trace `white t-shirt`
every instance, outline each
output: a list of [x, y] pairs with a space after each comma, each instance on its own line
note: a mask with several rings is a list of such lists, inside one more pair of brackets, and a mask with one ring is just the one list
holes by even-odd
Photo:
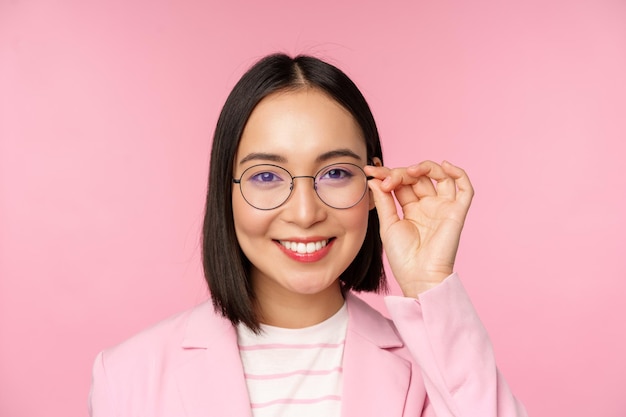
[[258, 336], [243, 325], [237, 326], [238, 345], [243, 365], [252, 411], [254, 417], [299, 417], [340, 416], [342, 387], [342, 361], [348, 321], [347, 308], [345, 302], [341, 309], [326, 321], [310, 327], [298, 329], [287, 329], [265, 325], [261, 325], [262, 333]]

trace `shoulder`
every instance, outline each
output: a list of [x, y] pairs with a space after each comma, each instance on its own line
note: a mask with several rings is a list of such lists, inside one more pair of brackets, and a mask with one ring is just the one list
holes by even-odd
[[384, 327], [393, 326], [393, 322], [385, 316], [378, 310], [369, 305], [366, 301], [360, 298], [355, 294], [349, 291], [345, 296], [351, 318], [352, 317], [367, 321], [371, 324]]
[[403, 346], [403, 342], [397, 329], [394, 322], [372, 307], [353, 293], [347, 293], [346, 298], [349, 315], [349, 331], [357, 334], [362, 338], [382, 348], [398, 348]]
[[175, 359], [177, 354], [184, 349], [187, 345], [197, 343], [198, 339], [205, 341], [210, 339], [212, 333], [218, 329], [227, 328], [230, 323], [216, 314], [210, 300], [187, 310], [174, 315], [151, 326], [117, 345], [104, 350], [99, 357], [110, 372], [122, 371], [139, 368], [143, 366], [152, 368], [159, 364], [165, 364]]
[[[180, 415], [177, 391], [180, 380], [189, 381], [192, 375], [198, 376], [198, 371], [202, 366], [207, 373], [213, 368], [218, 369], [222, 364], [225, 353], [236, 351], [236, 333], [231, 323], [220, 315], [215, 313], [211, 302], [207, 301], [188, 310], [170, 317], [144, 330], [125, 341], [99, 353], [93, 365], [90, 403], [93, 410], [99, 410], [96, 415], [113, 415], [111, 409], [124, 410], [121, 415], [136, 415], [137, 407], [146, 411], [146, 415]], [[211, 355], [204, 354], [210, 349]]]

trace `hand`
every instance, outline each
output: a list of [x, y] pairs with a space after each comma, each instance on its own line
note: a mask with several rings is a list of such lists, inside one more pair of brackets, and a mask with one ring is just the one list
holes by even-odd
[[[408, 168], [398, 168], [392, 169], [380, 166], [368, 166], [364, 168], [366, 174], [375, 178], [368, 182], [380, 220], [380, 234], [390, 267], [405, 296], [416, 297], [421, 293], [437, 285], [452, 273], [461, 233], [474, 191], [469, 179], [463, 170], [445, 161], [441, 165], [431, 161], [425, 161]], [[397, 199], [403, 215], [399, 216], [396, 206]]]

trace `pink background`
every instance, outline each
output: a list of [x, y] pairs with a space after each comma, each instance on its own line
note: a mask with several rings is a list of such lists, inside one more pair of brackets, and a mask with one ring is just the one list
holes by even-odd
[[260, 56], [273, 51], [313, 53], [340, 66], [356, 81], [371, 104], [382, 134], [388, 166], [405, 165], [425, 159], [448, 159], [468, 169], [477, 192], [464, 235], [457, 267], [492, 337], [500, 367], [533, 416], [626, 416], [625, 270], [626, 192], [622, 167], [626, 135], [626, 2], [615, 0], [523, 1], [308, 1], [243, 2], [237, 1], [0, 1], [0, 416], [85, 416], [92, 360], [99, 350], [116, 343], [152, 323], [206, 298], [197, 249], [211, 136], [220, 107], [241, 73]]

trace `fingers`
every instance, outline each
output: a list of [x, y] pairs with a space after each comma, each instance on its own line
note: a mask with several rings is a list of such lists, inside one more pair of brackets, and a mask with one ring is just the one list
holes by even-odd
[[464, 170], [444, 160], [442, 167], [449, 176], [454, 179], [457, 189], [456, 196], [456, 200], [460, 202], [466, 206], [470, 205], [474, 195], [474, 190], [469, 178]]
[[386, 192], [381, 189], [381, 180], [377, 179], [373, 179], [367, 182], [371, 191], [380, 223], [380, 229], [381, 235], [384, 235], [389, 226], [400, 220], [397, 210], [394, 198], [390, 192]]
[[454, 200], [456, 195], [456, 187], [455, 180], [448, 175], [442, 166], [431, 161], [423, 161], [425, 162], [406, 168], [408, 173], [417, 177], [424, 178], [428, 178], [428, 179], [436, 182], [436, 191], [439, 196], [452, 200]]
[[413, 176], [408, 173], [406, 168], [398, 168], [392, 169], [380, 166], [374, 176], [381, 179], [380, 188], [382, 192], [390, 193], [393, 191], [401, 204], [405, 204], [417, 201], [421, 198], [430, 195], [436, 195], [436, 190], [430, 179], [424, 176]]
[[438, 196], [450, 200], [456, 200], [465, 205], [469, 206], [474, 193], [473, 188], [465, 171], [446, 161], [439, 164], [432, 161], [425, 161], [407, 168], [394, 168], [366, 166], [365, 170], [368, 175], [380, 180], [380, 190], [387, 193], [393, 191], [401, 204], [407, 203], [431, 196]]

